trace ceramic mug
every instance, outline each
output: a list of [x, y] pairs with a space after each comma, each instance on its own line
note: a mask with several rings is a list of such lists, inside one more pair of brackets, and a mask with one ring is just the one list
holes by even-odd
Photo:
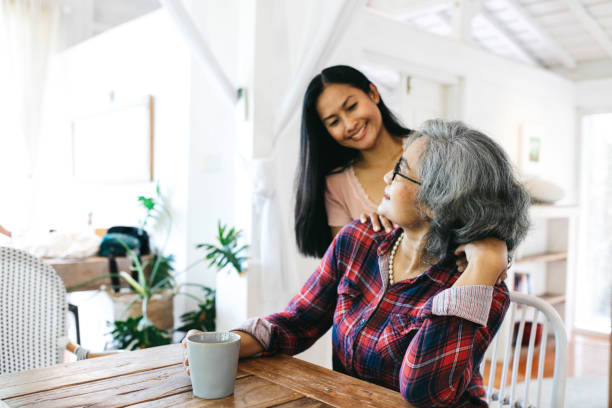
[[187, 337], [187, 351], [190, 369], [190, 376], [194, 395], [200, 398], [213, 399], [226, 397], [233, 394], [239, 356], [240, 344], [240, 336], [230, 332], [205, 332], [199, 334], [195, 334]]

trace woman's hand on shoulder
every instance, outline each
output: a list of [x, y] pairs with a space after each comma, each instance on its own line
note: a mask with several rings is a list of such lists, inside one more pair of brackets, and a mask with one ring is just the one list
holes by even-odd
[[367, 213], [363, 212], [360, 217], [360, 221], [363, 223], [366, 223], [368, 219], [371, 221], [374, 231], [380, 231], [383, 227], [386, 232], [391, 232], [394, 228], [393, 224], [386, 217], [375, 212]]
[[459, 257], [457, 261], [458, 270], [467, 276], [462, 281], [476, 282], [470, 284], [499, 284], [507, 277], [508, 259], [507, 247], [505, 242], [495, 238], [486, 238], [481, 240], [468, 243], [460, 246], [455, 250], [455, 254]]

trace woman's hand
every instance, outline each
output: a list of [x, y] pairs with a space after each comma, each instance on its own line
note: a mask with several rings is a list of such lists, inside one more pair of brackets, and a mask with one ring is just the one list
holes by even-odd
[[[264, 350], [260, 343], [252, 336], [248, 333], [236, 330], [230, 332], [237, 334], [240, 338], [240, 349], [239, 358], [250, 357], [260, 353], [264, 351]], [[183, 364], [185, 369], [188, 376], [190, 372], [188, 357], [187, 352], [187, 338], [192, 335], [202, 333], [204, 332], [197, 330], [189, 330], [182, 342], [184, 349], [184, 357]]]
[[[485, 239], [468, 243], [460, 246], [455, 250], [455, 254], [460, 258], [457, 261], [458, 269], [462, 274], [455, 284], [456, 286], [475, 285], [488, 285], [499, 284], [507, 277], [508, 259], [507, 248], [505, 242], [494, 238], [485, 238]], [[459, 265], [467, 262], [467, 266], [464, 267], [462, 271]]]
[[184, 349], [184, 357], [183, 364], [185, 368], [187, 375], [190, 375], [190, 371], [188, 358], [187, 351], [187, 338], [192, 335], [203, 333], [202, 331], [191, 329], [193, 330], [189, 330], [182, 342]]
[[0, 234], [7, 235], [5, 236], [11, 237], [12, 235], [12, 233], [6, 229], [1, 225], [0, 226]]
[[[461, 254], [461, 255], [457, 257], [456, 263], [457, 269], [459, 273], [463, 273], [466, 269], [468, 265], [468, 262], [466, 257], [464, 253]], [[507, 270], [502, 273], [502, 274], [496, 283], [497, 284], [501, 283], [503, 280], [504, 282], [507, 277]]]
[[467, 267], [468, 263], [468, 262], [464, 253], [461, 253], [463, 254], [457, 256], [456, 264], [457, 268], [457, 270], [461, 273], [463, 273]]
[[386, 217], [375, 212], [370, 213], [362, 213], [359, 220], [363, 223], [367, 222], [368, 218], [370, 219], [373, 227], [374, 231], [380, 231], [381, 227], [385, 229], [386, 232], [391, 232], [394, 227], [393, 225]]

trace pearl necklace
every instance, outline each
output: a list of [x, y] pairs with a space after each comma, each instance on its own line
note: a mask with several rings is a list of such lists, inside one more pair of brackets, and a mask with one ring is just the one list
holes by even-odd
[[404, 237], [404, 232], [402, 232], [400, 236], [396, 241], [393, 246], [390, 254], [389, 263], [389, 286], [392, 286], [394, 283], [393, 274], [394, 276], [393, 269], [393, 264], [395, 256], [395, 254], [400, 244]]

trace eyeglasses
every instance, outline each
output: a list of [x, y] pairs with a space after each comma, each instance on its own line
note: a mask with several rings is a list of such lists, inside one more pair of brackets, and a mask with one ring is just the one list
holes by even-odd
[[412, 182], [418, 185], [422, 185], [420, 184], [422, 183], [410, 177], [405, 175], [400, 172], [401, 167], [400, 166], [402, 161], [406, 162], [405, 161], [402, 156], [400, 158], [395, 165], [394, 170], [393, 168], [392, 182], [399, 174], [399, 176]]

